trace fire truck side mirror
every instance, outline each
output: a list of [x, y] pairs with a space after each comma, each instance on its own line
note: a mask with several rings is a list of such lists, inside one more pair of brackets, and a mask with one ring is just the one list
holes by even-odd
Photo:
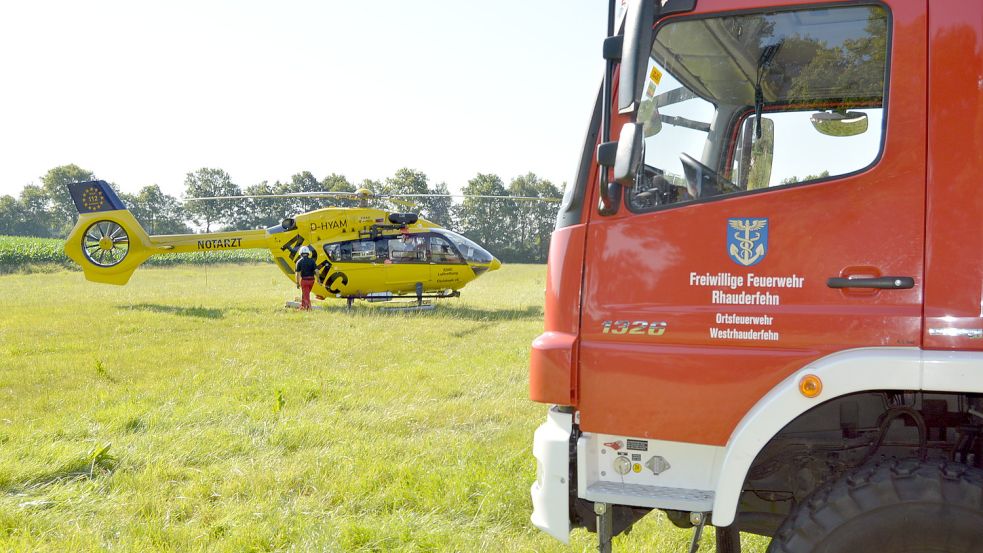
[[651, 0], [631, 0], [628, 6], [625, 22], [618, 95], [618, 105], [619, 113], [633, 113], [638, 110], [642, 92], [642, 85], [644, 81], [652, 44], [652, 28], [655, 17], [655, 3]]
[[748, 117], [742, 127], [735, 154], [735, 169], [733, 177], [739, 188], [746, 190], [762, 189], [768, 187], [772, 170], [774, 151], [775, 124], [773, 119], [764, 116], [761, 121], [761, 137], [757, 138], [755, 117]]
[[635, 177], [642, 162], [643, 130], [643, 125], [638, 123], [628, 123], [623, 126], [618, 142], [616, 157], [614, 162], [613, 175], [614, 181], [624, 186], [630, 186], [634, 184]]
[[596, 152], [598, 165], [604, 168], [613, 167], [613, 181], [625, 186], [631, 186], [642, 161], [643, 124], [627, 123], [623, 127], [618, 141], [599, 144]]
[[868, 118], [867, 114], [861, 112], [839, 111], [826, 111], [813, 114], [810, 118], [810, 122], [817, 131], [827, 136], [842, 137], [859, 135], [867, 131], [868, 127]]
[[648, 61], [651, 54], [653, 35], [653, 26], [657, 17], [695, 10], [696, 0], [628, 0], [627, 12], [625, 16], [618, 95], [618, 109], [621, 114], [635, 113], [639, 109]]

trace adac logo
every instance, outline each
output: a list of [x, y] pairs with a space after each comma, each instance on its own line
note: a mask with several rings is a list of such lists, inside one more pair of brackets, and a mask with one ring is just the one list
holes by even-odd
[[85, 188], [82, 194], [82, 203], [85, 208], [91, 211], [96, 211], [102, 208], [106, 200], [102, 191], [98, 187], [90, 186]]
[[742, 266], [751, 266], [760, 262], [765, 256], [767, 252], [768, 236], [768, 219], [733, 218], [728, 220], [727, 239], [728, 253], [731, 259]]

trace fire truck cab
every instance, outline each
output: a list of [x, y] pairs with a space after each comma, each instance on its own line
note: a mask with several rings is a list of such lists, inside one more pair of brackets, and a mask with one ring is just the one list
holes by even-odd
[[565, 194], [550, 247], [544, 332], [533, 342], [530, 365], [530, 399], [550, 405], [546, 421], [534, 434], [537, 479], [532, 488], [534, 525], [563, 541], [579, 526], [598, 533], [600, 551], [609, 551], [611, 539], [654, 508], [682, 527], [716, 526], [718, 551], [739, 551], [738, 531], [773, 536], [769, 552], [983, 551], [983, 90], [983, 2], [958, 0], [807, 1], [797, 0], [630, 0], [620, 23], [611, 0], [606, 75], [591, 118], [576, 178]]

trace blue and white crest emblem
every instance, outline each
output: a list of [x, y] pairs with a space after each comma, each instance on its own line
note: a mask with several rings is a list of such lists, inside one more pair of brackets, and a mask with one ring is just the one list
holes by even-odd
[[768, 236], [768, 219], [733, 218], [728, 220], [727, 239], [728, 254], [733, 261], [744, 266], [751, 266], [760, 262], [765, 256], [767, 252]]

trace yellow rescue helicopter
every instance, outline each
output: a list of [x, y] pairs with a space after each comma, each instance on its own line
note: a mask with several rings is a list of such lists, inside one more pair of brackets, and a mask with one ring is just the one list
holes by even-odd
[[[65, 241], [65, 253], [81, 266], [87, 281], [125, 285], [137, 267], [153, 255], [235, 249], [268, 249], [277, 267], [293, 282], [300, 248], [308, 246], [319, 266], [312, 294], [319, 299], [336, 298], [347, 300], [349, 307], [356, 300], [387, 301], [401, 296], [415, 298], [420, 305], [425, 298], [457, 297], [461, 288], [485, 272], [497, 270], [502, 264], [493, 255], [471, 240], [411, 213], [394, 213], [368, 207], [369, 191], [358, 191], [359, 207], [331, 207], [304, 213], [267, 229], [195, 234], [149, 236], [108, 183], [99, 180], [67, 184], [80, 218]], [[268, 195], [261, 197], [353, 197], [350, 193], [328, 193]], [[247, 198], [251, 195], [219, 198], [196, 198], [197, 200]]]

